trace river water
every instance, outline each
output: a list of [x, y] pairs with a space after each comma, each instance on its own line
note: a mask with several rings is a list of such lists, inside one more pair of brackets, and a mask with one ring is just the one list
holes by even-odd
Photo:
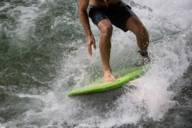
[[[112, 92], [96, 95], [72, 98], [66, 96], [67, 92], [74, 87], [78, 87], [87, 84], [94, 79], [101, 75], [101, 67], [98, 47], [94, 52], [94, 56], [90, 58], [87, 54], [85, 41], [83, 31], [78, 19], [77, 12], [77, 3], [73, 0], [1, 0], [0, 3], [0, 128], [191, 128], [192, 126], [192, 35], [192, 1], [190, 0], [134, 0], [126, 0], [125, 2], [131, 5], [133, 9], [143, 22], [148, 30], [150, 35], [150, 43], [149, 50], [152, 60], [151, 67], [145, 75], [136, 80], [131, 82], [136, 88], [132, 89], [128, 87]], [[125, 33], [115, 27], [112, 39], [112, 47], [111, 62], [114, 70], [122, 69], [125, 66], [132, 66], [140, 59], [137, 50], [136, 40], [133, 34], [130, 32]], [[98, 43], [98, 29], [91, 23], [92, 30]]]

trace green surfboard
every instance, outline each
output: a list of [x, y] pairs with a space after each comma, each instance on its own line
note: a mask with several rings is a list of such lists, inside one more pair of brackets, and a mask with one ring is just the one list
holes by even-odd
[[115, 89], [119, 88], [126, 84], [130, 81], [135, 79], [144, 74], [148, 68], [147, 64], [146, 66], [137, 67], [135, 68], [131, 71], [123, 76], [112, 82], [98, 83], [93, 84], [86, 86], [73, 89], [66, 95], [70, 96], [75, 96], [89, 94], [100, 93]]

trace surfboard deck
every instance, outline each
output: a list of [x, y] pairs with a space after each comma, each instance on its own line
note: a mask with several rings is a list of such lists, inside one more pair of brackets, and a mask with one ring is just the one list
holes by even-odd
[[101, 93], [112, 90], [116, 89], [121, 87], [130, 81], [135, 79], [137, 78], [146, 72], [148, 66], [146, 65], [144, 66], [142, 66], [134, 68], [132, 71], [117, 79], [112, 82], [95, 83], [90, 85], [77, 88], [72, 89], [67, 95], [69, 96], [73, 96], [84, 95], [88, 94]]

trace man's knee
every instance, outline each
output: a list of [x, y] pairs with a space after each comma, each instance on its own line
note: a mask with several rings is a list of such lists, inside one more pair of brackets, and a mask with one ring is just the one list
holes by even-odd
[[107, 23], [100, 24], [99, 28], [101, 33], [101, 36], [111, 36], [112, 34], [113, 28], [111, 23], [109, 22], [105, 22]]
[[101, 31], [101, 35], [104, 36], [111, 36], [112, 35], [112, 31], [113, 29], [112, 25], [109, 24], [104, 26], [99, 30]]

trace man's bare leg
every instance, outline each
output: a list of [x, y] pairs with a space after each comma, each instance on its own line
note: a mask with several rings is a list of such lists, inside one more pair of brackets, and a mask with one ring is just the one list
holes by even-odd
[[146, 29], [142, 23], [137, 16], [132, 16], [134, 17], [130, 17], [127, 21], [127, 29], [131, 31], [136, 35], [137, 43], [137, 44], [140, 49], [139, 53], [140, 53], [143, 58], [144, 62], [146, 59], [146, 61], [150, 61], [150, 59], [148, 55], [147, 49], [149, 44], [149, 37], [148, 33]]
[[115, 80], [115, 78], [112, 74], [112, 72], [110, 64], [110, 58], [111, 42], [112, 30], [112, 26], [111, 22], [107, 19], [103, 19], [105, 20], [101, 20], [98, 25], [100, 32], [100, 39], [99, 43], [101, 59], [102, 62], [103, 72], [104, 77], [103, 78], [105, 82], [110, 82], [114, 80]]

